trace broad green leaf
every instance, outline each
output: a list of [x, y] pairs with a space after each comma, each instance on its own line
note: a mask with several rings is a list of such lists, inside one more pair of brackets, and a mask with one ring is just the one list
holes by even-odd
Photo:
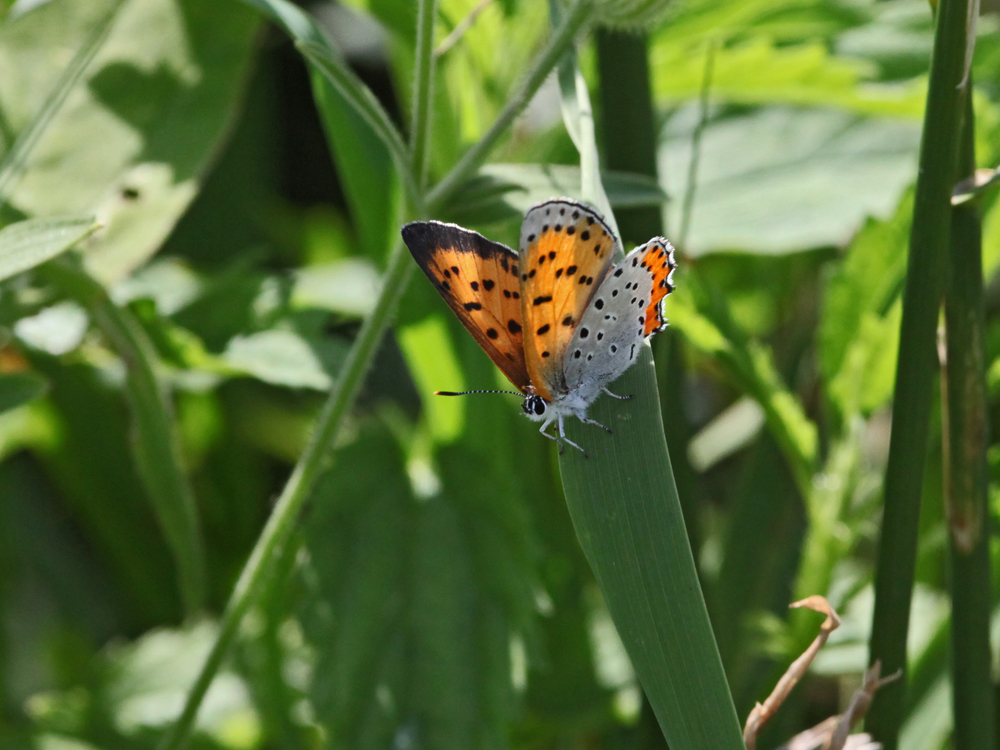
[[[784, 104], [815, 107], [827, 106], [861, 115], [894, 116], [916, 121], [923, 113], [924, 86], [920, 84], [880, 86], [867, 80], [874, 71], [871, 66], [861, 61], [832, 56], [821, 41], [780, 46], [765, 37], [758, 37], [726, 47], [714, 47], [710, 91], [712, 101], [736, 104]], [[678, 102], [697, 99], [703, 86], [709, 45], [678, 43], [666, 37], [654, 37], [651, 48], [654, 92], [661, 101]]]
[[[24, 159], [24, 172], [8, 192], [9, 203], [21, 213], [36, 217], [85, 213], [95, 215], [103, 227], [87, 245], [87, 265], [103, 282], [118, 280], [145, 261], [158, 248], [195, 195], [210, 160], [226, 132], [245, 79], [257, 23], [253, 13], [233, 2], [205, 4], [191, 0], [125, 0], [104, 42]], [[53, 89], [58, 85], [66, 63], [65, 53], [83, 46], [116, 0], [80, 4], [67, 0], [49, 0], [0, 28], [0, 101], [7, 126], [16, 134], [32, 126]]]
[[27, 403], [46, 392], [47, 382], [45, 378], [33, 372], [14, 372], [12, 373], [0, 373], [0, 414]]
[[835, 48], [839, 55], [870, 60], [879, 64], [883, 78], [898, 79], [925, 74], [933, 45], [933, 14], [928, 6], [901, 0], [889, 0], [868, 5], [868, 10], [873, 18], [867, 23], [845, 31], [836, 37]]
[[612, 390], [634, 398], [626, 403], [602, 397], [590, 409], [589, 416], [616, 431], [613, 436], [573, 420], [565, 426], [568, 436], [589, 451], [590, 459], [570, 448], [559, 458], [567, 503], [581, 544], [608, 603], [609, 610], [670, 747], [679, 749], [742, 747], [742, 739], [695, 570], [663, 434], [651, 353], [645, 346], [637, 364], [612, 385]]
[[675, 13], [661, 29], [658, 34], [672, 43], [700, 44], [707, 41], [728, 42], [754, 37], [765, 37], [783, 44], [798, 42], [804, 39], [826, 39], [867, 22], [872, 12], [863, 4], [790, 0], [690, 0], [676, 6]]
[[[833, 110], [774, 107], [711, 122], [702, 135], [699, 164], [687, 250], [696, 255], [723, 250], [781, 253], [847, 243], [867, 216], [889, 217], [914, 173], [920, 126], [904, 120], [868, 119]], [[666, 189], [674, 197], [686, 194], [693, 131], [699, 115], [693, 108], [686, 108], [667, 124], [659, 158]], [[679, 227], [683, 201], [669, 203], [670, 227]]]
[[31, 219], [11, 224], [0, 230], [0, 281], [29, 269], [54, 257], [65, 251], [91, 234], [96, 228], [93, 218], [87, 217], [74, 218]]

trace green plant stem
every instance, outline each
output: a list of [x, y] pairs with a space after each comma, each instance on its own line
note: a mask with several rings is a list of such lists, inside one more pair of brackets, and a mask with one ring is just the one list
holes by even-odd
[[132, 424], [132, 447], [141, 478], [177, 565], [179, 585], [186, 611], [189, 615], [197, 613], [204, 605], [205, 587], [204, 546], [200, 531], [194, 496], [182, 466], [179, 442], [168, 398], [157, 375], [155, 351], [145, 332], [129, 311], [114, 304], [101, 284], [91, 277], [77, 264], [64, 259], [57, 259], [39, 267], [39, 271], [66, 294], [89, 310], [94, 320], [122, 359], [127, 370], [126, 385]]
[[7, 201], [11, 188], [21, 173], [28, 156], [74, 87], [106, 40], [124, 0], [117, 0], [96, 24], [92, 33], [63, 71], [59, 79], [40, 109], [20, 134], [0, 162], [0, 204]]
[[486, 134], [464, 154], [460, 160], [430, 192], [427, 196], [427, 204], [431, 213], [442, 206], [483, 161], [514, 119], [525, 107], [569, 46], [577, 33], [591, 17], [591, 0], [576, 0], [563, 17], [558, 27], [532, 65], [527, 74]]
[[[900, 336], [890, 447], [885, 479], [884, 508], [875, 581], [875, 601], [869, 659], [882, 661], [884, 675], [906, 667], [906, 646], [916, 554], [919, 515], [934, 377], [937, 370], [935, 335], [941, 298], [943, 262], [950, 239], [951, 208], [950, 200], [956, 173], [960, 123], [966, 89], [961, 87], [966, 46], [968, 0], [940, 0], [921, 146]], [[888, 750], [895, 750], [902, 721], [905, 678], [886, 685], [876, 695], [865, 726]]]
[[392, 316], [395, 306], [409, 279], [413, 266], [403, 244], [399, 241], [392, 250], [383, 289], [375, 308], [365, 321], [316, 424], [308, 445], [285, 486], [237, 582], [223, 615], [219, 635], [188, 697], [184, 710], [161, 744], [162, 750], [173, 750], [184, 746], [192, 730], [197, 711], [237, 632], [242, 619], [263, 588], [274, 561], [279, 558], [296, 526], [297, 518], [317, 479], [326, 468], [332, 444], [366, 374]]
[[426, 180], [429, 135], [433, 110], [433, 92], [435, 60], [433, 40], [437, 6], [436, 0], [420, 0], [418, 12], [416, 60], [410, 145], [412, 161], [412, 169], [417, 185], [423, 190]]
[[[991, 595], [989, 539], [985, 526], [988, 515], [987, 417], [988, 409], [986, 378], [981, 227], [976, 200], [952, 208], [951, 243], [951, 271], [945, 299], [946, 354], [942, 377], [944, 482], [949, 529], [949, 552], [952, 606], [951, 651], [955, 750], [971, 750], [995, 747], [990, 645], [990, 615]], [[969, 177], [975, 170], [973, 111], [971, 97], [966, 97], [965, 117], [962, 128], [959, 177]]]

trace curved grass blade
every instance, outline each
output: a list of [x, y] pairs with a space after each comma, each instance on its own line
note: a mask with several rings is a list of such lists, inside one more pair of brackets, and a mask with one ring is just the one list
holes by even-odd
[[[591, 417], [615, 430], [612, 437], [575, 421], [567, 427], [571, 440], [588, 448], [591, 458], [569, 449], [559, 459], [568, 507], [581, 545], [604, 594], [610, 612], [666, 739], [673, 750], [744, 748], [742, 734], [703, 597], [678, 496], [662, 424], [656, 376], [650, 346], [645, 345], [636, 364], [617, 381], [614, 390], [632, 400], [599, 399], [591, 409]], [[577, 117], [575, 140], [580, 152], [583, 196], [609, 210], [600, 177], [589, 95], [574, 59], [567, 53], [561, 72], [564, 117]]]
[[411, 155], [398, 130], [374, 95], [347, 65], [337, 50], [332, 47], [320, 29], [309, 15], [286, 0], [243, 0], [264, 13], [281, 26], [316, 70], [333, 85], [348, 104], [366, 121], [373, 131], [386, 145], [395, 162], [403, 184], [411, 201], [418, 205], [420, 195], [411, 165]]
[[577, 534], [607, 601], [608, 607], [669, 745], [674, 750], [742, 748], [742, 736], [701, 591], [675, 485], [663, 429], [652, 356], [648, 346], [644, 347], [637, 364], [615, 383], [616, 393], [635, 396], [625, 403], [602, 397], [592, 408], [589, 416], [616, 431], [611, 437], [593, 427], [575, 423], [566, 426], [570, 439], [588, 448], [590, 459], [570, 449], [559, 459], [566, 498]]

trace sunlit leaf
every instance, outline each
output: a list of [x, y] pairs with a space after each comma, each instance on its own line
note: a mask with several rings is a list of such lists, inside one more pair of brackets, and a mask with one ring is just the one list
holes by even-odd
[[[26, 160], [23, 174], [9, 192], [10, 205], [25, 214], [40, 217], [82, 213], [95, 215], [103, 227], [87, 246], [89, 268], [104, 281], [118, 280], [154, 253], [193, 198], [209, 162], [227, 128], [245, 78], [258, 19], [240, 3], [203, 4], [189, 0], [125, 0], [112, 29], [76, 87], [50, 121]], [[82, 45], [113, 0], [82, 4], [60, 0], [50, 0], [0, 28], [0, 99], [7, 128], [16, 133], [29, 126], [64, 69], [66, 52]]]
[[0, 230], [0, 281], [29, 269], [52, 258], [68, 249], [92, 233], [96, 227], [92, 218], [88, 217], [71, 218], [39, 219], [21, 221], [7, 226]]
[[268, 383], [296, 388], [308, 388], [326, 391], [332, 382], [319, 353], [301, 336], [289, 330], [275, 329], [237, 337], [230, 341], [223, 355], [224, 361], [233, 369], [244, 372]]
[[[880, 86], [867, 80], [874, 71], [872, 66], [856, 59], [832, 57], [824, 44], [815, 42], [780, 47], [766, 37], [758, 37], [726, 47], [714, 47], [710, 90], [712, 101], [739, 104], [788, 104], [804, 106], [829, 106], [857, 114], [894, 116], [916, 121], [923, 112], [924, 91], [921, 85], [897, 86]], [[703, 86], [709, 44], [692, 45], [677, 43], [670, 37], [655, 38], [651, 49], [655, 92], [659, 98], [674, 102], [697, 99]]]
[[[920, 126], [904, 120], [866, 119], [834, 110], [769, 108], [712, 122], [703, 133], [687, 250], [695, 254], [724, 250], [779, 253], [847, 243], [868, 216], [889, 217], [904, 189], [913, 180]], [[668, 191], [675, 196], [684, 195], [697, 112], [689, 107], [667, 124], [659, 158]], [[679, 227], [684, 201], [676, 200], [669, 203], [670, 227]]]

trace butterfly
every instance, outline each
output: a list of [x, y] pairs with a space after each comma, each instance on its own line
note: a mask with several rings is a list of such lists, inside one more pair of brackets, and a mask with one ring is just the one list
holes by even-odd
[[[518, 390], [513, 391], [473, 391], [465, 393], [499, 392], [524, 396], [522, 409], [531, 420], [543, 422], [539, 432], [561, 445], [568, 444], [586, 454], [585, 450], [565, 436], [563, 419], [569, 415], [612, 432], [586, 415], [588, 408], [602, 393], [621, 399], [606, 388], [636, 361], [644, 340], [667, 325], [662, 310], [664, 298], [673, 291], [674, 247], [663, 237], [654, 238], [612, 265], [621, 243], [600, 214], [587, 205], [568, 199], [553, 199], [530, 207], [523, 220], [518, 252], [458, 225], [434, 221], [410, 222], [401, 229], [402, 238], [419, 266], [489, 357]], [[547, 431], [556, 422], [559, 436]], [[441, 395], [464, 395], [451, 392], [437, 392]]]

